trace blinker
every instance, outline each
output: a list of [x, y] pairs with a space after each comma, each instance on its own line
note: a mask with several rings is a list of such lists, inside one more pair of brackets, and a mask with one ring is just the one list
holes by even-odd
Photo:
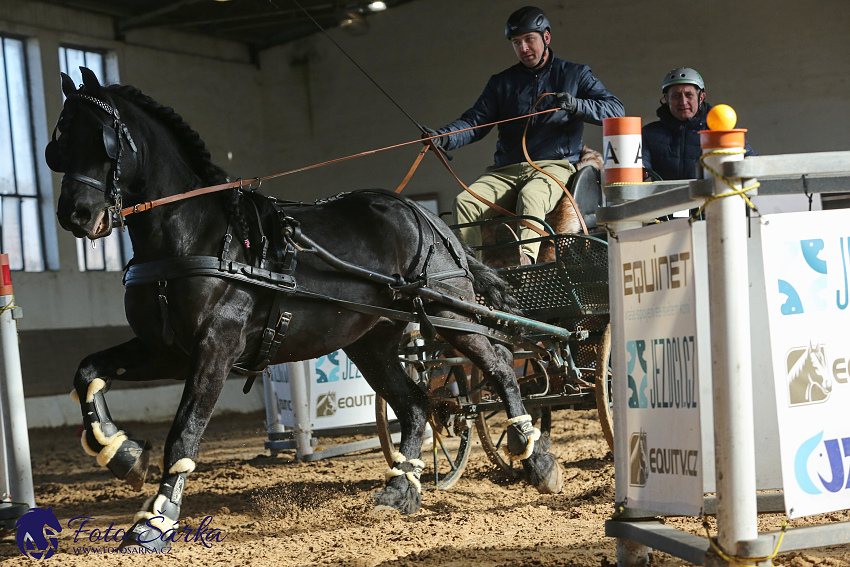
[[119, 156], [119, 142], [116, 130], [111, 126], [104, 124], [102, 128], [103, 134], [103, 141], [105, 150], [108, 157], [114, 160], [117, 160]]
[[61, 149], [57, 140], [53, 140], [46, 145], [45, 152], [45, 161], [50, 169], [58, 173], [63, 173], [64, 169]]

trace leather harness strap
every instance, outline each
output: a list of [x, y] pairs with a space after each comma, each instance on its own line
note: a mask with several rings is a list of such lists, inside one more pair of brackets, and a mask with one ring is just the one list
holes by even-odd
[[294, 277], [289, 274], [274, 272], [232, 260], [225, 260], [212, 256], [179, 256], [156, 261], [129, 265], [123, 279], [124, 286], [132, 286], [158, 282], [180, 277], [199, 276], [212, 276], [239, 281], [274, 290], [293, 290], [297, 286]]
[[432, 144], [428, 144], [423, 146], [414, 162], [405, 177], [395, 191], [395, 193], [401, 193], [401, 192], [410, 180], [421, 162], [424, 156], [430, 148]]

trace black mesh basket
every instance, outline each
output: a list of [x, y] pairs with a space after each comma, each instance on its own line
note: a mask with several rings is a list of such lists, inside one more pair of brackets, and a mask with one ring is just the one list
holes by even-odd
[[554, 235], [556, 254], [555, 262], [520, 266], [499, 270], [500, 275], [510, 284], [513, 293], [525, 315], [538, 320], [605, 314], [609, 313], [608, 276], [608, 243], [595, 237], [576, 234]]

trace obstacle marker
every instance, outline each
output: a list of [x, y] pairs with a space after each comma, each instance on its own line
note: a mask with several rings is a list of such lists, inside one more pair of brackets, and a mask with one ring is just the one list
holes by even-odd
[[0, 439], [0, 519], [7, 529], [13, 528], [15, 520], [35, 505], [29, 445], [16, 322], [22, 315], [21, 309], [15, 306], [8, 254], [0, 254], [0, 344], [2, 348], [2, 363], [0, 367], [0, 408], [2, 432]]
[[603, 169], [605, 185], [620, 183], [641, 183], [643, 179], [641, 117], [603, 118], [603, 150], [604, 158]]

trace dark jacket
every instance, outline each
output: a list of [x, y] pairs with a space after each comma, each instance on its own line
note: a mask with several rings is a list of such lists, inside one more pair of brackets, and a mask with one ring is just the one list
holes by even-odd
[[[586, 65], [569, 62], [558, 58], [549, 50], [550, 58], [541, 70], [533, 71], [519, 63], [491, 77], [476, 103], [458, 119], [437, 131], [445, 133], [529, 114], [538, 98], [545, 93], [569, 92], [576, 97], [578, 105], [576, 113], [571, 115], [564, 111], [554, 112], [532, 117], [526, 141], [531, 160], [568, 160], [573, 163], [579, 161], [584, 123], [601, 124], [603, 118], [624, 116], [624, 108], [620, 100], [607, 90]], [[495, 167], [500, 167], [526, 161], [522, 149], [522, 137], [528, 118], [521, 118], [497, 125], [499, 135], [494, 160]], [[491, 126], [449, 135], [447, 149], [451, 150], [482, 139], [491, 130]], [[547, 96], [536, 107], [536, 111], [557, 108], [555, 96]]]
[[[696, 175], [696, 165], [702, 153], [699, 131], [708, 129], [706, 119], [712, 106], [705, 101], [695, 116], [685, 121], [680, 121], [673, 116], [666, 104], [661, 104], [656, 113], [660, 120], [646, 125], [642, 128], [642, 156], [644, 168], [653, 171], [663, 180], [694, 179]], [[756, 155], [747, 141], [745, 143], [746, 155]]]

